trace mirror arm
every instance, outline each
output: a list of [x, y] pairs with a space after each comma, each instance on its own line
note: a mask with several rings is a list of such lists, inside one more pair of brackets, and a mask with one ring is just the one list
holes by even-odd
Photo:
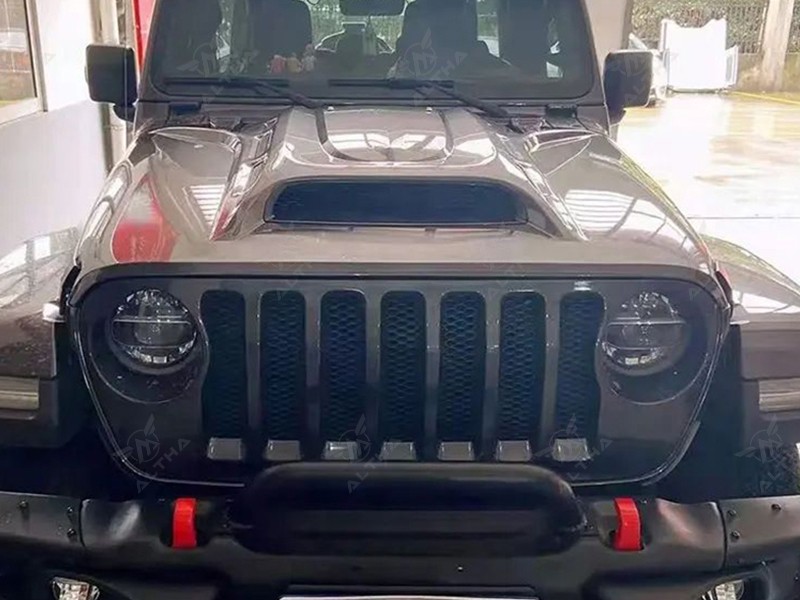
[[122, 120], [129, 122], [133, 122], [135, 117], [135, 107], [132, 105], [117, 105], [113, 105], [113, 110], [116, 116]]
[[609, 122], [612, 126], [620, 123], [623, 119], [626, 113], [626, 109], [620, 109], [613, 112], [609, 111]]

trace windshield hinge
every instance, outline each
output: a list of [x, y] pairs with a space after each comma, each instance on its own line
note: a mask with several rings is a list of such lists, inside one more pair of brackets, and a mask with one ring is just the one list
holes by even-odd
[[545, 108], [545, 118], [550, 126], [572, 126], [581, 124], [578, 117], [578, 106], [574, 104], [548, 104]]
[[184, 102], [171, 102], [169, 105], [170, 116], [179, 116], [199, 112], [202, 106], [201, 102], [190, 102], [186, 101]]

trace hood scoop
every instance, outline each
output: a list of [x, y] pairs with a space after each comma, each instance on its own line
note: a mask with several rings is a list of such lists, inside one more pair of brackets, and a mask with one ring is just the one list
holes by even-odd
[[475, 226], [523, 223], [527, 221], [527, 209], [515, 193], [504, 187], [483, 183], [392, 180], [382, 181], [301, 182], [287, 186], [267, 208], [266, 222], [287, 223], [357, 225], [429, 226]]
[[367, 162], [427, 162], [445, 159], [450, 152], [452, 143], [441, 114], [433, 111], [422, 111], [418, 109], [332, 109], [325, 112], [319, 122], [320, 138], [329, 154], [342, 159]]

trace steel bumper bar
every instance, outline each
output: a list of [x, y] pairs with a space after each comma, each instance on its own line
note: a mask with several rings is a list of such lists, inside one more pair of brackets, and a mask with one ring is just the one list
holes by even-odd
[[[291, 545], [265, 552], [246, 540], [225, 501], [197, 499], [196, 547], [174, 548], [174, 501], [132, 501], [121, 503], [0, 492], [0, 560], [34, 561], [100, 577], [123, 573], [147, 573], [152, 582], [193, 574], [199, 579], [223, 580], [237, 588], [270, 590], [278, 594], [303, 592], [312, 589], [353, 593], [401, 591], [439, 595], [470, 595], [472, 590], [498, 597], [581, 598], [590, 591], [596, 597], [620, 600], [650, 597], [695, 599], [716, 582], [748, 577], [761, 581], [767, 598], [784, 598], [795, 582], [800, 554], [800, 496], [728, 500], [684, 506], [659, 499], [636, 499], [642, 537], [640, 549], [621, 551], [613, 544], [621, 523], [614, 499], [584, 499], [579, 502], [587, 519], [577, 539], [565, 548], [521, 555], [472, 551], [467, 555], [405, 555], [402, 536], [386, 539], [382, 551], [373, 544], [368, 553], [295, 550]], [[349, 537], [364, 529], [363, 511], [347, 511], [327, 514], [327, 521], [313, 511], [306, 514], [311, 523], [333, 523]], [[414, 514], [383, 516], [414, 523]], [[337, 543], [335, 536], [322, 539], [320, 549]], [[453, 514], [440, 516], [448, 523]]]

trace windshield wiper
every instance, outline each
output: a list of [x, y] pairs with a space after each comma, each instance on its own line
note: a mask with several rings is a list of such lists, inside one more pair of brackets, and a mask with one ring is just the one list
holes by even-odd
[[384, 87], [394, 89], [411, 89], [424, 93], [429, 90], [436, 90], [466, 105], [477, 109], [489, 116], [504, 120], [508, 128], [517, 133], [526, 133], [525, 129], [519, 124], [511, 113], [501, 106], [486, 100], [454, 90], [455, 81], [449, 80], [423, 80], [411, 78], [390, 78], [381, 79], [329, 79], [329, 86], [365, 86]]
[[174, 85], [215, 86], [247, 89], [258, 93], [269, 92], [276, 96], [284, 98], [296, 104], [312, 109], [321, 108], [323, 105], [315, 100], [287, 89], [290, 84], [287, 79], [270, 79], [243, 77], [228, 77], [224, 76], [214, 77], [175, 76], [166, 78], [164, 83]]

